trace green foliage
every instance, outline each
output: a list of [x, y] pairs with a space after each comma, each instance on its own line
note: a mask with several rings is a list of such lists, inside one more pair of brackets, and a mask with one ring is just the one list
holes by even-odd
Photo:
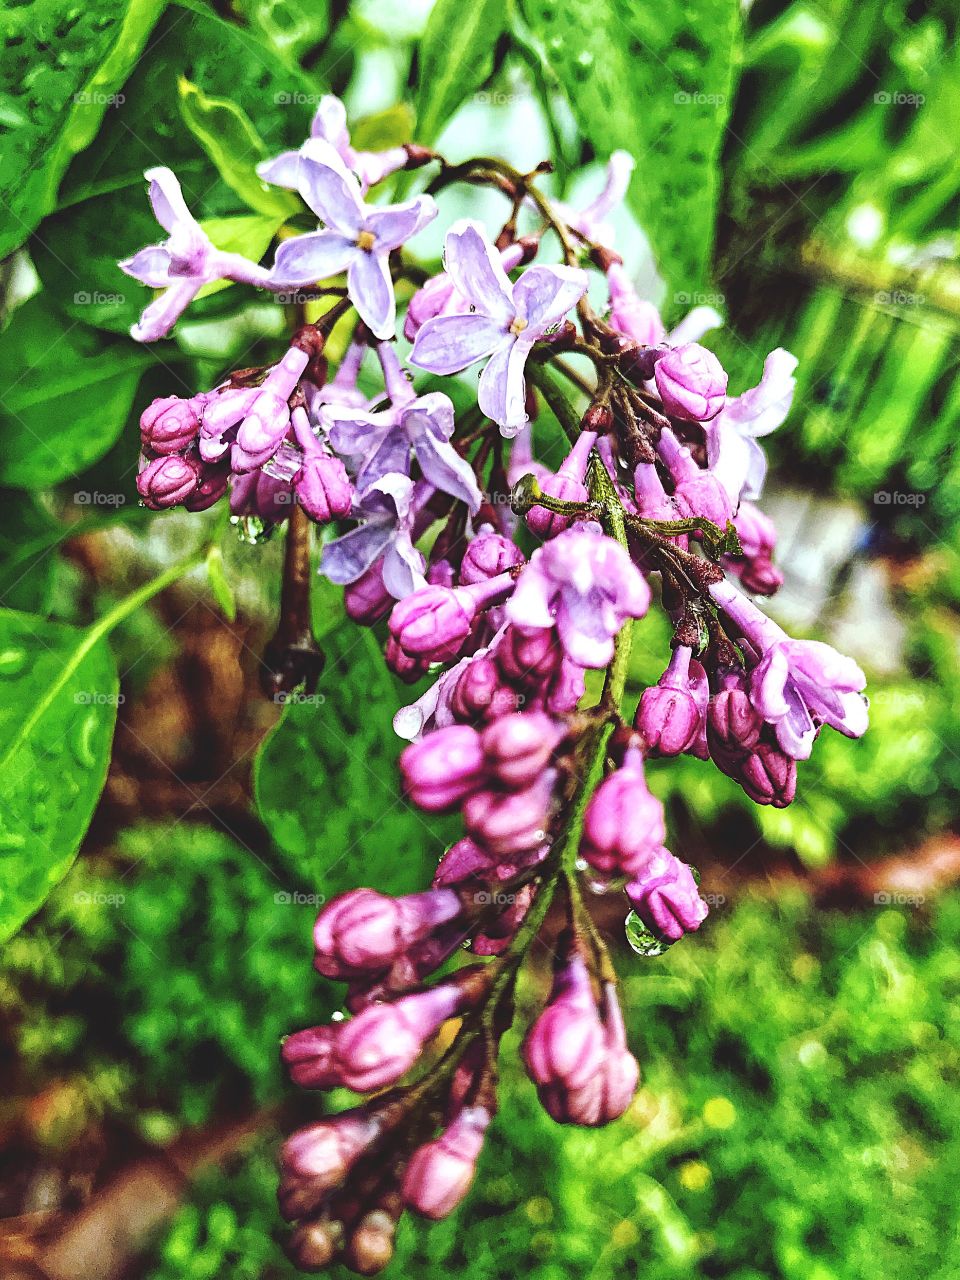
[[438, 0], [431, 12], [419, 49], [419, 69], [417, 103], [418, 137], [423, 144], [432, 144], [447, 120], [469, 95], [481, 85], [491, 70], [493, 51], [503, 27], [505, 8], [503, 0], [482, 0], [466, 6], [458, 0]]
[[[405, 1219], [388, 1276], [463, 1274], [487, 1280], [523, 1275], [535, 1280], [607, 1280], [640, 1274], [704, 1280], [807, 1280], [811, 1277], [914, 1280], [952, 1277], [953, 1171], [958, 1156], [960, 1024], [952, 1011], [960, 994], [960, 899], [954, 894], [931, 914], [884, 909], [849, 915], [817, 913], [801, 896], [774, 903], [746, 898], [732, 910], [718, 907], [702, 933], [651, 962], [633, 958], [625, 992], [631, 1039], [644, 1071], [641, 1093], [623, 1121], [600, 1131], [560, 1129], [545, 1116], [515, 1064], [516, 1036], [505, 1050], [503, 1100], [468, 1200], [450, 1220], [430, 1227]], [[278, 1137], [269, 1133], [261, 1149], [202, 1180], [164, 1235], [144, 1280], [201, 1280], [227, 1274], [256, 1278], [294, 1277], [277, 1244], [272, 1149]], [[523, 1016], [531, 1014], [539, 997], [528, 989]]]
[[0, 123], [5, 135], [0, 184], [0, 199], [7, 215], [0, 238], [0, 258], [17, 248], [54, 206], [58, 185], [72, 157], [92, 143], [106, 112], [123, 102], [118, 92], [137, 61], [166, 0], [97, 0], [67, 9], [57, 0], [33, 0], [9, 7], [4, 16], [4, 52], [0, 85]]
[[0, 610], [0, 678], [5, 693], [0, 708], [0, 910], [0, 940], [6, 940], [35, 911], [70, 866], [90, 820], [105, 779], [117, 707], [118, 681], [114, 661], [105, 641], [33, 615]]
[[372, 632], [344, 625], [325, 637], [326, 667], [315, 695], [291, 695], [279, 724], [262, 745], [255, 764], [254, 781], [257, 809], [286, 864], [327, 897], [359, 884], [370, 884], [385, 892], [410, 892], [422, 887], [455, 831], [455, 824], [422, 814], [399, 796], [396, 760], [403, 745], [393, 732], [392, 717], [398, 703], [398, 685], [388, 672]]
[[103, 455], [116, 440], [130, 410], [142, 372], [150, 358], [132, 343], [108, 343], [92, 332], [66, 323], [41, 294], [21, 306], [0, 338], [0, 361], [14, 376], [0, 400], [0, 484], [31, 489], [54, 484], [79, 471]]
[[710, 269], [718, 195], [717, 163], [730, 106], [740, 16], [735, 0], [703, 0], [695, 6], [674, 1], [651, 6], [640, 0], [522, 0], [520, 9], [550, 70], [559, 82], [581, 130], [599, 156], [607, 156], [617, 148], [625, 148], [639, 163], [629, 192], [632, 205], [652, 244], [658, 266], [674, 293], [673, 306], [684, 306], [677, 294], [703, 287]]
[[7, 945], [0, 980], [0, 1000], [18, 1057], [34, 1082], [57, 1078], [67, 1066], [85, 1076], [112, 1065], [129, 1079], [122, 1096], [111, 1105], [133, 1108], [145, 1132], [166, 1138], [181, 1125], [207, 1122], [221, 1108], [273, 1103], [287, 1090], [279, 1071], [279, 1038], [291, 1028], [324, 1020], [333, 1007], [332, 987], [311, 973], [311, 928], [319, 906], [301, 880], [270, 865], [264, 848], [250, 848], [209, 829], [177, 821], [169, 826], [141, 826], [123, 832], [114, 861], [79, 863], [50, 898], [37, 922]]

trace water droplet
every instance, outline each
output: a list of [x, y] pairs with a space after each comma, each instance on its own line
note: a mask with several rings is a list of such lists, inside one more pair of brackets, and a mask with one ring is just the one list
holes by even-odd
[[583, 67], [588, 67], [592, 65], [594, 60], [594, 54], [588, 50], [583, 50], [577, 57], [576, 62]]
[[94, 740], [98, 725], [98, 715], [94, 712], [89, 712], [85, 715], [77, 718], [71, 727], [69, 738], [70, 746], [77, 761], [83, 768], [93, 768], [97, 762], [97, 757], [94, 748]]
[[639, 955], [652, 958], [659, 956], [669, 949], [670, 943], [655, 936], [646, 926], [635, 912], [631, 909], [625, 920], [625, 932], [628, 943], [633, 951]]
[[25, 648], [10, 647], [0, 652], [0, 676], [13, 676], [19, 673], [26, 664], [28, 655]]

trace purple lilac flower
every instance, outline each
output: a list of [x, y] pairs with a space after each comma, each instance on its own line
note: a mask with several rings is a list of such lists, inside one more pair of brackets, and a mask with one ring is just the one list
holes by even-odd
[[415, 485], [407, 475], [390, 473], [373, 482], [362, 494], [355, 497], [351, 517], [360, 520], [356, 528], [324, 545], [319, 569], [330, 581], [342, 585], [355, 582], [381, 558], [383, 584], [397, 600], [426, 585], [424, 559], [413, 543], [416, 517], [434, 491], [431, 485]]
[[[426, 321], [441, 315], [458, 315], [470, 310], [470, 302], [459, 293], [451, 276], [444, 271], [427, 280], [412, 297], [408, 306], [404, 322], [404, 335], [410, 342], [414, 341], [419, 330]], [[527, 251], [523, 242], [515, 241], [500, 251], [500, 263], [506, 273], [521, 265]]]
[[614, 241], [614, 229], [605, 219], [625, 198], [636, 163], [633, 157], [623, 149], [612, 152], [608, 161], [604, 185], [600, 193], [578, 212], [556, 201], [554, 206], [571, 228], [585, 240], [609, 247]]
[[465, 1197], [472, 1183], [486, 1130], [492, 1118], [486, 1107], [472, 1106], [461, 1109], [437, 1139], [416, 1149], [406, 1167], [402, 1184], [402, 1195], [405, 1204], [416, 1212], [432, 1220], [439, 1220], [449, 1215]]
[[643, 617], [651, 600], [650, 588], [625, 549], [590, 522], [565, 531], [538, 549], [520, 574], [514, 594], [505, 607], [508, 619], [520, 630], [528, 633], [555, 627], [566, 655], [581, 667], [604, 668], [613, 658], [614, 639], [627, 619]]
[[716, 468], [722, 455], [738, 454], [737, 465], [744, 477], [739, 496], [753, 501], [760, 497], [766, 475], [767, 459], [758, 439], [771, 433], [783, 423], [791, 408], [796, 382], [793, 375], [798, 363], [797, 358], [783, 348], [777, 348], [766, 357], [761, 380], [758, 385], [735, 397], [728, 397], [721, 411], [706, 428], [707, 456], [709, 466]]
[[795, 759], [808, 759], [821, 722], [850, 737], [861, 737], [868, 727], [867, 702], [861, 695], [867, 680], [858, 664], [823, 642], [793, 639], [727, 582], [719, 582], [709, 588], [713, 598], [762, 656], [750, 675], [750, 694], [753, 704], [767, 722], [773, 725], [782, 751]]
[[417, 334], [410, 361], [434, 374], [454, 374], [483, 359], [488, 359], [479, 383], [478, 403], [484, 414], [498, 423], [505, 435], [515, 435], [528, 419], [525, 410], [526, 390], [522, 369], [533, 345], [557, 326], [586, 290], [587, 274], [576, 268], [536, 265], [525, 270], [516, 284], [511, 283], [496, 252], [480, 224], [466, 219], [449, 229], [445, 244], [445, 266], [458, 292], [472, 308], [461, 315], [441, 315], [426, 321]]
[[261, 286], [268, 285], [269, 272], [238, 254], [217, 250], [186, 206], [178, 180], [170, 169], [160, 166], [145, 171], [144, 176], [149, 183], [149, 197], [157, 220], [169, 236], [162, 244], [147, 247], [118, 264], [126, 274], [150, 287], [164, 291], [148, 305], [130, 332], [134, 339], [141, 342], [152, 342], [164, 337], [204, 285], [223, 279]]
[[396, 308], [394, 290], [388, 255], [413, 236], [435, 217], [438, 210], [432, 198], [424, 195], [398, 205], [378, 207], [365, 205], [358, 182], [329, 143], [313, 138], [301, 150], [298, 171], [298, 190], [310, 207], [326, 225], [324, 229], [285, 240], [279, 247], [270, 274], [271, 287], [277, 289], [302, 287], [346, 271], [348, 293], [362, 320], [378, 338], [387, 339], [394, 335]]
[[322, 419], [328, 430], [331, 444], [342, 457], [352, 460], [357, 469], [356, 484], [361, 492], [389, 473], [409, 474], [411, 457], [415, 456], [425, 479], [437, 489], [465, 503], [472, 515], [480, 508], [482, 497], [472, 467], [456, 451], [450, 441], [455, 425], [453, 404], [445, 394], [436, 391], [417, 398], [401, 372], [393, 346], [381, 343], [379, 351], [391, 407], [376, 412], [330, 405], [322, 411]]
[[680, 418], [702, 421], [715, 417], [723, 407], [727, 384], [727, 375], [714, 354], [697, 343], [689, 343], [671, 348], [655, 363], [654, 376], [666, 413]]
[[[400, 146], [377, 152], [355, 150], [351, 145], [344, 104], [334, 95], [323, 95], [311, 124], [310, 137], [327, 143], [334, 149], [347, 168], [356, 175], [364, 192], [390, 174], [406, 166], [410, 158], [407, 149]], [[257, 173], [262, 179], [274, 185], [298, 191], [302, 150], [284, 152], [257, 166]]]

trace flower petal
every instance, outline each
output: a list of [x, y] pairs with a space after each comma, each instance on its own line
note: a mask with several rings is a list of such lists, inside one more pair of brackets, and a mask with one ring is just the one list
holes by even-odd
[[394, 528], [389, 521], [371, 521], [324, 545], [319, 570], [331, 581], [339, 585], [346, 585], [355, 581], [366, 571], [389, 546], [394, 536]]
[[350, 142], [345, 105], [337, 96], [329, 94], [321, 97], [318, 107], [311, 124], [311, 137], [323, 139], [330, 143], [341, 155]]
[[388, 252], [403, 244], [437, 216], [437, 205], [431, 196], [421, 196], [407, 202], [369, 211], [364, 228], [376, 237], [378, 250]]
[[334, 231], [324, 230], [301, 235], [284, 241], [278, 247], [270, 274], [270, 280], [274, 286], [299, 286], [311, 284], [342, 272], [361, 252], [355, 242]]
[[384, 557], [383, 574], [384, 584], [391, 595], [400, 600], [427, 584], [423, 572], [425, 565], [422, 554], [414, 547], [409, 534], [406, 530], [400, 529]]
[[359, 250], [353, 258], [348, 269], [348, 293], [360, 317], [378, 339], [389, 339], [395, 334], [396, 307], [393, 283], [386, 255]]
[[693, 342], [698, 342], [710, 331], [724, 325], [723, 317], [711, 306], [701, 305], [693, 308], [667, 335], [667, 341], [672, 346], [680, 346]]
[[458, 372], [489, 355], [505, 340], [504, 326], [479, 313], [473, 314], [441, 316], [425, 321], [418, 332], [409, 359], [411, 363], [434, 373], [443, 375]]
[[525, 407], [526, 390], [523, 374], [524, 365], [529, 348], [522, 347], [512, 338], [508, 337], [493, 353], [481, 375], [478, 392], [478, 403], [482, 412], [500, 425], [502, 434], [509, 437], [515, 435], [528, 422]]
[[362, 229], [367, 214], [356, 178], [347, 168], [336, 150], [326, 140], [310, 139], [302, 146], [298, 189], [310, 208], [329, 226], [354, 240]]
[[182, 224], [197, 224], [186, 205], [179, 181], [171, 170], [164, 165], [145, 170], [144, 177], [149, 183], [149, 198], [157, 221], [170, 235]]
[[527, 321], [527, 327], [522, 336], [523, 342], [531, 344], [548, 329], [558, 324], [586, 291], [588, 280], [587, 273], [579, 268], [556, 266], [532, 266], [525, 271], [513, 288], [513, 296], [517, 315]]
[[511, 282], [503, 268], [499, 254], [487, 238], [481, 225], [469, 219], [457, 223], [447, 232], [444, 255], [445, 269], [452, 278], [458, 291], [483, 314], [508, 325], [515, 315]]
[[299, 151], [285, 151], [272, 158], [257, 165], [256, 170], [258, 177], [272, 185], [296, 191], [299, 190], [301, 155]]
[[118, 262], [119, 268], [133, 278], [153, 288], [162, 288], [171, 283], [170, 270], [170, 255], [163, 246], [148, 246], [141, 250], [131, 258]]
[[465, 503], [472, 515], [478, 511], [482, 501], [482, 496], [470, 463], [458, 454], [450, 442], [439, 438], [426, 426], [417, 427], [410, 419], [424, 416], [407, 414], [404, 420], [404, 425], [411, 438], [418, 463], [425, 478], [439, 490]]
[[201, 282], [186, 280], [180, 283], [169, 286], [145, 308], [137, 323], [132, 326], [130, 332], [132, 337], [138, 342], [152, 342], [166, 335], [193, 299], [201, 286]]

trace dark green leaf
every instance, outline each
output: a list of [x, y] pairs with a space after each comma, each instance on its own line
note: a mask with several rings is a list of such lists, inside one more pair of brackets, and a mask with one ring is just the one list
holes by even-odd
[[141, 374], [151, 361], [151, 355], [131, 342], [104, 342], [101, 336], [75, 323], [65, 323], [41, 294], [21, 306], [0, 339], [0, 362], [13, 379], [0, 399], [0, 484], [26, 488], [50, 486], [81, 470], [103, 455], [116, 440], [129, 413]]
[[118, 91], [140, 55], [150, 33], [164, 7], [165, 0], [95, 0], [68, 8], [58, 0], [34, 0], [6, 7], [4, 16], [5, 52], [0, 90], [5, 137], [0, 173], [0, 200], [7, 214], [0, 237], [0, 258], [22, 243], [54, 205], [60, 181], [73, 156], [90, 145], [107, 111], [120, 110], [124, 102]]
[[32, 495], [22, 491], [10, 490], [0, 492], [0, 607], [42, 613], [46, 611], [55, 561], [55, 550], [59, 542], [64, 539], [66, 531], [41, 508]]
[[620, 147], [638, 160], [630, 192], [631, 205], [650, 238], [661, 273], [667, 278], [676, 310], [689, 306], [680, 295], [704, 285], [711, 261], [719, 184], [717, 163], [731, 100], [739, 23], [737, 0], [666, 0], [653, 6], [642, 0], [521, 0], [520, 8], [549, 67], [563, 87], [580, 128], [601, 157]]
[[0, 780], [0, 940], [7, 940], [39, 906], [69, 868], [88, 825], [104, 783], [117, 711], [118, 681], [114, 659], [105, 640], [34, 615], [4, 610], [0, 612], [0, 685], [4, 695], [0, 704]]
[[244, 111], [230, 99], [210, 97], [189, 80], [181, 76], [178, 83], [181, 114], [186, 125], [205, 151], [222, 179], [247, 205], [258, 213], [281, 221], [301, 209], [301, 203], [294, 194], [282, 189], [268, 186], [257, 176], [256, 165], [268, 157], [268, 151], [259, 134]]
[[438, 0], [431, 12], [420, 46], [417, 100], [418, 140], [427, 146], [433, 142], [456, 109], [481, 85], [491, 69], [494, 48], [503, 28], [505, 13], [504, 0], [480, 0], [466, 5], [457, 0]]
[[253, 770], [257, 807], [279, 850], [296, 872], [328, 897], [351, 887], [367, 884], [393, 893], [421, 889], [444, 849], [447, 825], [420, 813], [401, 798], [396, 761], [403, 744], [393, 732], [392, 717], [399, 704], [397, 685], [387, 670], [373, 633], [350, 626], [331, 632], [322, 643], [328, 660], [315, 696], [291, 695], [279, 724], [261, 747]]

